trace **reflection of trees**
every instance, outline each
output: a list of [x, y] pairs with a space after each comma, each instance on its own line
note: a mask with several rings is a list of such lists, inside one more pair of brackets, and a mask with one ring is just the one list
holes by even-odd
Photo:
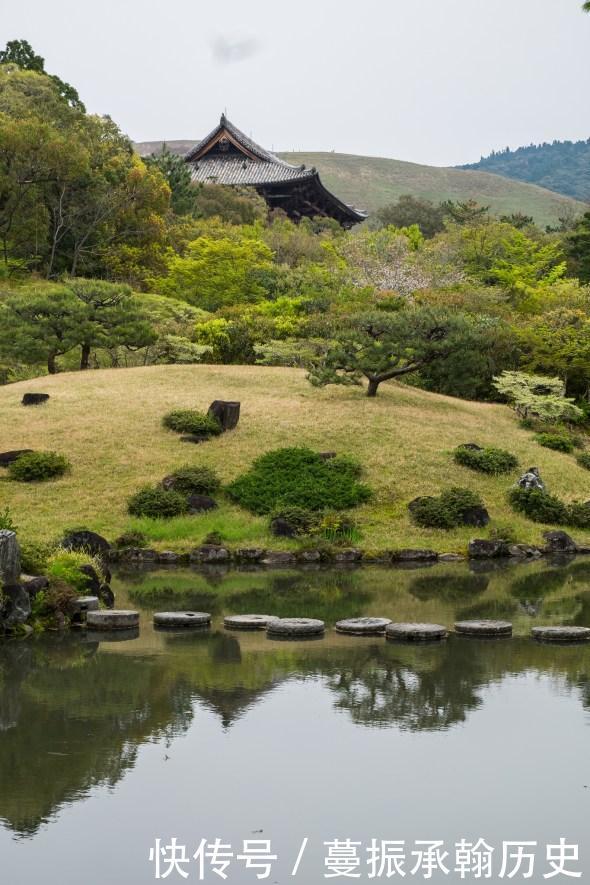
[[370, 597], [368, 593], [362, 589], [362, 575], [358, 572], [340, 572], [319, 570], [315, 572], [269, 574], [262, 587], [231, 595], [228, 600], [228, 608], [239, 613], [246, 613], [250, 611], [262, 611], [282, 617], [311, 617], [334, 621], [342, 618], [361, 616]]
[[409, 592], [416, 598], [422, 601], [437, 599], [447, 602], [462, 601], [483, 593], [488, 587], [489, 579], [486, 575], [463, 572], [461, 573], [446, 573], [423, 575], [413, 579], [409, 587]]

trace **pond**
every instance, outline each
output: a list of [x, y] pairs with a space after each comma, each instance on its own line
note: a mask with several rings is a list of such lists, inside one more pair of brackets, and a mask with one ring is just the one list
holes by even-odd
[[[463, 882], [473, 878], [484, 854], [496, 879], [506, 854], [505, 878], [515, 866], [513, 842], [536, 842], [523, 850], [532, 857], [532, 882], [543, 882], [548, 871], [547, 845], [579, 846], [579, 861], [567, 861], [567, 868], [590, 875], [590, 645], [540, 645], [528, 637], [531, 626], [543, 623], [590, 624], [590, 558], [494, 568], [461, 564], [411, 570], [380, 569], [289, 571], [159, 571], [115, 575], [117, 605], [141, 609], [139, 637], [113, 639], [74, 633], [0, 643], [0, 850], [2, 881], [10, 885], [102, 885], [107, 882], [142, 885], [166, 873], [167, 882], [223, 881], [245, 884], [268, 872], [267, 882], [315, 884], [329, 877], [384, 880], [396, 861], [408, 880], [424, 879], [436, 849], [418, 843], [440, 842], [435, 880], [462, 881], [458, 842], [473, 844]], [[339, 635], [330, 628], [339, 617], [366, 615], [452, 624], [457, 617], [510, 617], [516, 631], [513, 639], [486, 641], [450, 636], [446, 642], [419, 646]], [[263, 634], [224, 631], [223, 613], [252, 611], [323, 617], [330, 627], [321, 641], [271, 641]], [[212, 630], [204, 632], [155, 632], [150, 624], [152, 611], [187, 607], [213, 612]], [[176, 864], [170, 867], [171, 838], [176, 837]], [[524, 860], [512, 879], [520, 882], [527, 867]], [[228, 851], [228, 866], [213, 866]], [[211, 846], [218, 839], [227, 846], [216, 853]], [[275, 861], [254, 854], [256, 850], [277, 856]]]

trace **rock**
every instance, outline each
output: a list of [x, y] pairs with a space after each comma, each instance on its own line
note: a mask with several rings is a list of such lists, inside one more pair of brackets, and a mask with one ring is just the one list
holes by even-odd
[[110, 544], [104, 537], [90, 530], [80, 530], [67, 533], [62, 540], [62, 545], [65, 549], [85, 552], [93, 556], [108, 556], [110, 549]]
[[442, 553], [444, 554], [439, 554], [438, 558], [439, 562], [455, 562], [464, 561], [466, 557], [464, 555], [455, 553]]
[[297, 560], [304, 563], [316, 563], [322, 561], [322, 553], [318, 550], [305, 550], [297, 552]]
[[157, 560], [161, 563], [174, 564], [178, 562], [180, 558], [178, 554], [172, 551], [159, 551], [157, 555]]
[[576, 553], [581, 555], [585, 555], [590, 554], [590, 546], [588, 545], [577, 545]]
[[49, 587], [49, 581], [47, 577], [43, 576], [32, 576], [22, 574], [20, 580], [20, 582], [32, 600], [38, 593], [45, 590]]
[[320, 458], [325, 461], [330, 460], [331, 460], [337, 456], [337, 452], [333, 451], [323, 451], [325, 452], [320, 452], [318, 453]]
[[113, 630], [126, 629], [138, 627], [139, 623], [139, 612], [131, 610], [115, 610], [107, 611], [102, 610], [98, 611], [89, 611], [87, 615], [87, 624], [88, 628], [96, 630]]
[[245, 562], [258, 562], [263, 559], [266, 552], [264, 548], [240, 548], [234, 553], [237, 560]]
[[546, 487], [541, 478], [539, 469], [536, 467], [531, 467], [521, 476], [517, 483], [517, 486], [526, 490], [537, 490], [542, 492], [546, 490]]
[[325, 629], [325, 625], [323, 621], [317, 619], [307, 618], [278, 618], [270, 621], [267, 626], [267, 634], [270, 636], [283, 636], [292, 638], [323, 634]]
[[474, 506], [464, 510], [462, 514], [462, 523], [465, 525], [475, 527], [484, 527], [488, 525], [490, 521], [490, 517], [486, 508], [482, 506]]
[[80, 567], [80, 571], [87, 577], [86, 589], [89, 593], [89, 594], [98, 596], [101, 584], [100, 578], [97, 572], [91, 564], [85, 564]]
[[483, 620], [463, 621], [457, 621], [454, 626], [456, 633], [463, 635], [490, 637], [489, 636], [512, 636], [512, 623], [507, 621], [497, 620]]
[[227, 548], [215, 545], [203, 545], [191, 551], [190, 556], [190, 560], [194, 562], [207, 563], [212, 563], [227, 562], [230, 558], [230, 554]]
[[30, 596], [21, 584], [16, 583], [12, 584], [6, 582], [2, 588], [2, 605], [0, 608], [0, 627], [6, 630], [10, 630], [19, 625], [25, 623], [31, 614], [31, 603]]
[[344, 619], [337, 622], [335, 628], [337, 632], [355, 635], [368, 635], [383, 634], [387, 626], [391, 623], [391, 619], [376, 617], [363, 617], [359, 618]]
[[154, 626], [161, 628], [205, 628], [209, 626], [211, 621], [211, 613], [187, 611], [178, 611], [176, 612], [159, 612], [154, 614], [153, 619]]
[[279, 516], [272, 519], [270, 525], [270, 529], [272, 534], [277, 537], [296, 537], [298, 533], [297, 528], [286, 518], [282, 516]]
[[590, 628], [578, 626], [540, 626], [532, 628], [531, 633], [534, 638], [541, 641], [556, 642], [577, 642], [590, 640]]
[[113, 609], [115, 602], [115, 596], [113, 591], [108, 583], [102, 583], [99, 588], [98, 593], [99, 598], [108, 609]]
[[216, 419], [221, 426], [223, 431], [227, 431], [235, 428], [239, 422], [240, 414], [240, 402], [234, 401], [224, 401], [216, 400], [209, 405], [208, 414]]
[[0, 529], [0, 584], [15, 585], [19, 583], [21, 573], [20, 550], [15, 532], [8, 529]]
[[503, 557], [508, 556], [508, 546], [505, 540], [472, 539], [469, 543], [468, 550], [469, 557], [475, 559], [486, 559]]
[[23, 406], [37, 405], [45, 403], [50, 397], [50, 395], [45, 393], [25, 393], [21, 401]]
[[259, 614], [245, 614], [241, 615], [233, 615], [224, 617], [224, 624], [225, 628], [230, 629], [254, 630], [261, 629], [266, 629], [270, 622], [278, 619], [274, 616]]
[[424, 641], [441, 640], [445, 638], [447, 634], [446, 628], [442, 625], [429, 623], [391, 623], [386, 627], [385, 632], [386, 638], [390, 640], [415, 641]]
[[288, 565], [296, 562], [296, 558], [294, 554], [289, 552], [277, 551], [273, 552], [269, 550], [261, 561], [263, 565], [271, 566]]
[[0, 453], [0, 467], [6, 467], [12, 463], [16, 460], [22, 455], [30, 453], [34, 450], [31, 449], [22, 449], [16, 450], [8, 451]]
[[218, 506], [216, 501], [209, 496], [201, 494], [190, 494], [187, 499], [188, 507], [188, 512], [192, 514], [209, 511], [217, 508]]
[[537, 547], [530, 545], [517, 543], [519, 544], [513, 544], [508, 547], [508, 552], [510, 556], [532, 558], [539, 558], [542, 554], [541, 550]]
[[334, 557], [334, 561], [340, 563], [353, 563], [360, 562], [362, 558], [362, 553], [359, 549], [351, 548], [352, 549], [342, 550], [337, 552]]
[[438, 555], [435, 551], [427, 549], [403, 549], [393, 552], [391, 558], [393, 562], [433, 562], [438, 559]]
[[546, 553], [573, 553], [577, 552], [577, 546], [573, 539], [564, 531], [557, 530], [555, 531], [548, 531], [543, 533], [543, 537], [546, 542], [544, 549]]
[[74, 619], [80, 619], [89, 611], [99, 611], [99, 600], [97, 596], [81, 596], [71, 601], [68, 607], [71, 614]]

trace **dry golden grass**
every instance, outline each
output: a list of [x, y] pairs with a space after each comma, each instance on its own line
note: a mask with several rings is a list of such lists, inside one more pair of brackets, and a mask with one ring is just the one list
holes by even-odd
[[[551, 491], [567, 499], [590, 497], [590, 474], [578, 466], [573, 457], [539, 447], [530, 433], [520, 429], [512, 412], [506, 407], [457, 400], [390, 383], [382, 386], [378, 398], [369, 401], [360, 388], [312, 389], [299, 369], [192, 365], [68, 373], [0, 388], [0, 451], [21, 448], [55, 450], [68, 456], [73, 472], [60, 480], [32, 485], [11, 482], [0, 473], [0, 509], [8, 505], [23, 537], [32, 540], [54, 540], [65, 527], [85, 525], [112, 539], [133, 524], [126, 512], [126, 498], [143, 484], [155, 482], [183, 463], [202, 463], [216, 468], [225, 483], [243, 471], [259, 453], [282, 446], [304, 444], [318, 450], [332, 450], [357, 456], [366, 468], [366, 480], [376, 492], [373, 501], [355, 511], [361, 526], [363, 548], [370, 550], [426, 546], [442, 551], [463, 550], [474, 529], [443, 532], [416, 528], [408, 519], [407, 502], [418, 495], [437, 494], [443, 486], [459, 485], [479, 491], [490, 511], [493, 526], [512, 526], [520, 541], [539, 542], [544, 528], [520, 517], [508, 507], [505, 496], [513, 477], [487, 477], [453, 464], [451, 453], [454, 446], [469, 441], [500, 446], [516, 453], [523, 468], [538, 465]], [[154, 525], [151, 536], [160, 548], [184, 549], [202, 541], [208, 530], [227, 528], [228, 542], [270, 545], [265, 522], [223, 502], [217, 514]], [[161, 415], [175, 407], [207, 408], [212, 399], [236, 399], [242, 402], [242, 416], [238, 429], [197, 447], [186, 443], [161, 426]], [[24, 408], [20, 402], [25, 391], [47, 391], [52, 397], [45, 406]]]

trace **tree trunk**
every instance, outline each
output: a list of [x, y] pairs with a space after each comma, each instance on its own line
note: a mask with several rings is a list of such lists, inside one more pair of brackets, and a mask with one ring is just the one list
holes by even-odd
[[50, 353], [47, 358], [47, 363], [48, 373], [52, 375], [57, 373], [57, 370], [55, 354]]
[[89, 362], [91, 350], [91, 346], [87, 343], [83, 343], [81, 346], [81, 354], [80, 369], [85, 370], [89, 369]]
[[373, 378], [369, 378], [367, 393], [367, 397], [376, 397], [378, 388], [380, 382]]

